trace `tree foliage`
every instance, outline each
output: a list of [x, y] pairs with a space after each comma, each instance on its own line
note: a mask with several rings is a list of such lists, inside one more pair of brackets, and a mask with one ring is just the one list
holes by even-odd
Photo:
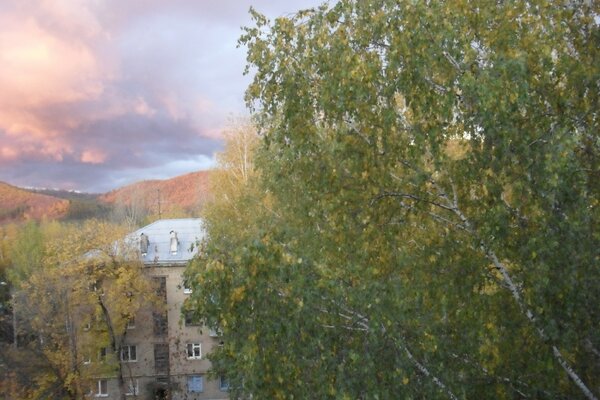
[[[344, 1], [269, 21], [254, 11], [255, 26], [247, 29], [240, 42], [248, 46], [248, 62], [257, 72], [246, 94], [263, 138], [255, 159], [255, 177], [228, 206], [207, 211], [209, 237], [204, 254], [189, 268], [194, 285], [193, 306], [209, 323], [222, 329], [227, 341], [213, 356], [216, 372], [230, 374], [234, 397], [252, 394], [258, 398], [597, 398], [600, 392], [599, 324], [600, 282], [599, 188], [599, 8], [597, 2], [487, 1], [412, 2], [411, 1]], [[219, 222], [227, 213], [236, 213], [239, 219]]]
[[[87, 394], [97, 378], [102, 376], [117, 377], [122, 398], [125, 398], [128, 373], [120, 362], [121, 347], [126, 343], [127, 322], [143, 310], [160, 306], [151, 282], [143, 273], [140, 262], [124, 238], [126, 231], [121, 227], [104, 222], [91, 220], [77, 225], [49, 224], [35, 232], [44, 232], [36, 243], [42, 248], [36, 259], [39, 263], [27, 269], [15, 269], [27, 273], [11, 274], [19, 279], [14, 283], [13, 312], [18, 342], [14, 348], [5, 346], [3, 350], [2, 365], [11, 365], [10, 369], [2, 370], [1, 382], [11, 386], [6, 395], [26, 399], [78, 399]], [[34, 227], [24, 227], [24, 235]], [[24, 362], [33, 358], [36, 362]], [[23, 240], [30, 240], [29, 234]], [[18, 268], [17, 264], [8, 268]]]

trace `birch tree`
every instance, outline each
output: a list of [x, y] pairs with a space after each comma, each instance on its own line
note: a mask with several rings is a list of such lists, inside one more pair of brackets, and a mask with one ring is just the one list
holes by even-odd
[[[271, 21], [254, 11], [255, 26], [247, 28], [240, 42], [248, 47], [249, 70], [257, 71], [246, 95], [263, 140], [256, 156], [257, 186], [249, 192], [270, 198], [272, 213], [260, 201], [242, 211], [256, 227], [230, 225], [219, 235], [209, 235], [208, 247], [194, 269], [196, 308], [225, 331], [225, 347], [214, 356], [216, 367], [231, 371], [234, 394], [276, 398], [305, 396], [351, 398], [597, 398], [600, 393], [598, 347], [600, 287], [598, 213], [599, 183], [598, 92], [599, 10], [596, 2], [473, 2], [458, 0], [444, 3], [396, 1], [342, 1]], [[228, 247], [221, 239], [226, 236], [240, 238]]]

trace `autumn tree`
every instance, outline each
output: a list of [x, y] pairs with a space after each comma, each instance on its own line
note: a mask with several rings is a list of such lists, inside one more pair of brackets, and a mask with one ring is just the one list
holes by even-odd
[[[600, 287], [598, 213], [599, 188], [598, 63], [599, 11], [597, 3], [529, 1], [473, 3], [461, 0], [438, 3], [385, 1], [344, 1], [269, 21], [254, 11], [255, 26], [247, 29], [240, 42], [248, 46], [248, 63], [257, 72], [246, 94], [263, 139], [255, 160], [257, 183], [244, 192], [259, 200], [245, 203], [243, 214], [254, 227], [232, 224], [213, 234], [218, 214], [208, 215], [209, 241], [194, 271], [196, 309], [225, 332], [226, 344], [214, 357], [216, 368], [230, 371], [235, 396], [251, 394], [259, 397], [426, 398], [596, 398], [600, 392], [598, 342]], [[265, 212], [268, 197], [273, 213]]]
[[12, 264], [11, 258], [12, 234], [15, 230], [14, 225], [9, 225], [5, 226], [0, 226], [0, 343], [9, 343], [14, 340], [12, 322], [12, 310], [11, 287], [10, 281], [8, 278], [9, 269]]
[[234, 225], [242, 229], [253, 229], [247, 210], [253, 210], [257, 207], [250, 203], [261, 201], [259, 193], [250, 193], [255, 186], [257, 176], [254, 167], [254, 153], [259, 141], [256, 129], [250, 121], [240, 120], [231, 121], [228, 127], [223, 133], [225, 148], [222, 152], [217, 154], [218, 167], [212, 173], [209, 180], [210, 192], [214, 194], [215, 198], [207, 204], [205, 214], [219, 216], [218, 218], [209, 218], [208, 223], [213, 225], [212, 231], [215, 236], [227, 234], [220, 229], [227, 229], [227, 226]]
[[149, 216], [151, 208], [149, 205], [155, 195], [154, 193], [149, 193], [146, 189], [139, 187], [134, 187], [129, 191], [118, 195], [115, 200], [111, 214], [111, 220], [118, 224], [125, 224], [129, 230], [132, 231], [140, 227], [148, 216]]
[[29, 221], [17, 229], [11, 240], [10, 248], [6, 252], [11, 264], [10, 268], [7, 268], [7, 279], [14, 285], [18, 287], [30, 276], [32, 272], [41, 267], [42, 260], [44, 253], [43, 233], [38, 223], [34, 221]]
[[[19, 333], [26, 338], [14, 356], [15, 360], [24, 359], [29, 354], [37, 354], [36, 358], [43, 360], [43, 368], [28, 368], [26, 364], [19, 372], [31, 385], [22, 395], [27, 398], [80, 398], [87, 393], [93, 379], [116, 376], [119, 384], [120, 397], [124, 399], [127, 392], [127, 372], [120, 360], [127, 333], [127, 323], [141, 310], [158, 304], [151, 282], [143, 273], [137, 254], [126, 240], [125, 230], [117, 226], [97, 221], [88, 221], [81, 225], [73, 225], [63, 230], [63, 234], [46, 242], [44, 256], [40, 268], [35, 269], [20, 285], [20, 289], [16, 294], [15, 311], [19, 318]], [[103, 360], [97, 359], [101, 353]]]

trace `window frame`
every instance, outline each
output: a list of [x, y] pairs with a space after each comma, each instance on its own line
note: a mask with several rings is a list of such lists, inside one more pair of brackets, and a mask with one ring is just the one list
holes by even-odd
[[219, 378], [219, 387], [220, 391], [227, 392], [230, 390], [230, 385], [229, 381], [224, 375], [220, 375]]
[[184, 323], [186, 327], [190, 327], [203, 326], [202, 321], [198, 321], [194, 320], [193, 313], [192, 311], [185, 311], [184, 316]]
[[189, 281], [186, 279], [182, 279], [181, 288], [183, 289], [183, 293], [186, 294], [190, 294], [194, 291], [193, 290], [189, 284]]
[[127, 392], [124, 394], [127, 396], [138, 396], [139, 394], [139, 382], [137, 378], [128, 378], [126, 382], [127, 388], [126, 386]]
[[[107, 397], [109, 396], [108, 391], [108, 380], [106, 379], [99, 379], [98, 381], [97, 379], [96, 390], [94, 394], [94, 397]], [[104, 390], [103, 392], [102, 388], [104, 382]]]
[[[120, 360], [123, 362], [137, 362], [137, 346], [135, 345], [122, 345], [121, 347], [120, 356]], [[133, 358], [132, 355], [132, 348], [133, 350]], [[124, 357], [126, 353], [127, 357]]]
[[[186, 347], [186, 351], [187, 359], [190, 360], [198, 360], [202, 359], [202, 343], [200, 342], [194, 342], [190, 343], [187, 343]], [[196, 354], [196, 349], [197, 351], [198, 354]]]
[[[202, 375], [188, 375], [186, 381], [186, 385], [187, 393], [203, 393], [204, 391], [204, 376]], [[190, 382], [193, 382], [196, 378], [199, 382], [199, 390], [192, 390], [190, 386]]]
[[170, 352], [168, 343], [154, 343], [153, 347], [154, 357], [154, 368], [157, 374], [165, 374], [169, 372]]
[[222, 333], [219, 328], [213, 329], [215, 328], [209, 328], [209, 335], [210, 337], [217, 338], [223, 336]]

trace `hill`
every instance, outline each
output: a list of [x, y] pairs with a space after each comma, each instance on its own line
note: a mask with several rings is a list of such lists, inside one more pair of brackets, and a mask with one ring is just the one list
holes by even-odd
[[93, 194], [51, 189], [28, 189], [16, 187], [0, 181], [0, 224], [15, 222], [20, 222], [31, 219], [39, 220], [45, 217], [49, 219], [80, 220], [91, 218], [104, 218], [116, 213], [118, 218], [119, 209], [124, 207], [128, 208], [126, 214], [133, 212], [138, 216], [157, 214], [160, 206], [160, 212], [164, 215], [196, 215], [199, 210], [209, 197], [209, 179], [210, 171], [199, 171], [164, 180], [150, 180], [138, 182], [119, 188], [104, 194]]
[[168, 213], [176, 211], [193, 212], [199, 210], [204, 203], [209, 197], [209, 181], [210, 171], [199, 171], [164, 180], [150, 180], [138, 182], [120, 188], [99, 196], [98, 199], [102, 202], [114, 205], [118, 204], [135, 205], [156, 214], [160, 206], [161, 213]]
[[45, 194], [37, 193], [0, 182], [0, 224], [4, 223], [15, 222], [31, 219], [39, 220], [45, 217], [49, 219], [54, 219], [61, 218], [67, 215], [69, 207], [69, 200], [59, 198]]

